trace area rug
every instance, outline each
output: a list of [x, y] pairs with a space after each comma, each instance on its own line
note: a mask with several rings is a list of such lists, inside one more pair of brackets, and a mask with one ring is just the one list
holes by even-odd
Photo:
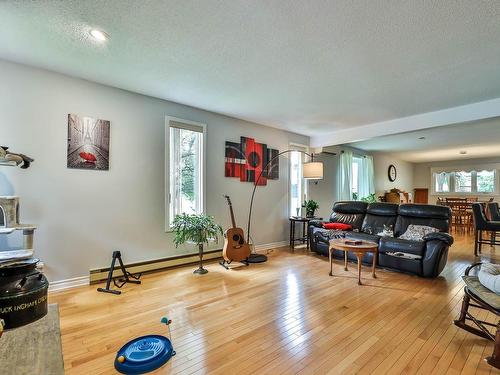
[[48, 314], [43, 318], [35, 322], [22, 327], [4, 332], [3, 336], [0, 339], [0, 361], [2, 374], [20, 374], [55, 375], [64, 374], [63, 361], [60, 332], [58, 304], [52, 304], [48, 306]]

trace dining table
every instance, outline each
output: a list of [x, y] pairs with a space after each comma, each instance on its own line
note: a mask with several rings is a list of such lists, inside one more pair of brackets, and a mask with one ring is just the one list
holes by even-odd
[[473, 232], [474, 226], [472, 210], [472, 205], [475, 203], [481, 203], [485, 209], [486, 214], [487, 212], [487, 204], [493, 201], [493, 197], [486, 200], [481, 200], [475, 197], [473, 198], [445, 197], [447, 198], [438, 198], [437, 204], [450, 207], [452, 213], [450, 230]]

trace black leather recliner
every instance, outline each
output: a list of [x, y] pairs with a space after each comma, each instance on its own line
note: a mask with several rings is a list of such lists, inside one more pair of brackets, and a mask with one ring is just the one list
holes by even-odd
[[[366, 213], [367, 203], [359, 201], [341, 201], [335, 203], [329, 221], [333, 223], [342, 223], [352, 225], [354, 231], [360, 231]], [[308, 229], [308, 238], [310, 242], [310, 249], [323, 255], [328, 256], [328, 245], [331, 238], [336, 235], [336, 231], [329, 231], [323, 229], [322, 221], [315, 220], [311, 220]]]
[[[363, 202], [354, 201], [350, 202], [336, 202], [329, 222], [336, 222], [347, 223], [353, 225], [353, 231], [341, 232], [347, 238], [366, 240], [378, 243], [379, 247], [378, 266], [410, 273], [425, 277], [437, 277], [443, 269], [446, 264], [449, 246], [453, 243], [453, 239], [448, 233], [451, 215], [450, 208], [441, 206], [408, 204], [374, 203], [368, 204]], [[324, 230], [320, 221], [310, 221], [309, 235], [311, 250], [323, 255], [328, 255], [329, 239], [340, 235], [339, 231]], [[397, 238], [404, 233], [410, 224], [423, 225], [439, 228], [440, 232], [433, 233], [426, 236], [423, 241], [411, 241]], [[395, 237], [385, 237], [378, 235], [385, 227], [393, 227]], [[371, 265], [373, 256], [370, 252], [363, 257], [363, 263]], [[333, 257], [343, 258], [345, 252], [334, 250]], [[393, 255], [397, 252], [410, 254], [410, 257], [400, 257]], [[348, 258], [353, 261], [357, 258], [349, 252]]]
[[[498, 205], [495, 207], [497, 208], [496, 213], [492, 211], [492, 207], [489, 206], [491, 216], [493, 220], [488, 220], [485, 214], [483, 205], [480, 203], [473, 203], [472, 206], [474, 222], [475, 232], [475, 238], [474, 255], [478, 257], [478, 253], [481, 253], [482, 247], [483, 244], [494, 245], [500, 245], [500, 241], [496, 241], [495, 233], [500, 232], [500, 221], [494, 219], [498, 217]], [[493, 233], [489, 239], [483, 237], [483, 231], [488, 231]]]

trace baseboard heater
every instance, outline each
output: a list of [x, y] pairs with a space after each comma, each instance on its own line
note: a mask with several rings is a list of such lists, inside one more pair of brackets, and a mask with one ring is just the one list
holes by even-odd
[[[191, 253], [193, 254], [188, 254], [140, 262], [132, 263], [126, 263], [125, 266], [130, 273], [150, 273], [195, 263], [199, 261], [198, 253]], [[89, 281], [91, 285], [106, 280], [110, 269], [111, 268], [107, 267], [106, 268], [90, 269]], [[204, 251], [203, 259], [207, 261], [222, 258], [222, 249]], [[113, 273], [113, 277], [117, 277], [124, 276], [120, 269], [116, 269]]]

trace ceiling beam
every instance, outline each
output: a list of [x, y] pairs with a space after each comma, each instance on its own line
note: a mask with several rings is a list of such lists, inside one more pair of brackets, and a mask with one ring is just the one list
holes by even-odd
[[500, 98], [489, 100], [461, 106], [454, 107], [442, 110], [424, 113], [407, 117], [360, 126], [348, 129], [339, 130], [331, 133], [315, 135], [310, 137], [311, 147], [321, 147], [361, 141], [381, 136], [406, 132], [442, 126], [453, 125], [466, 122], [492, 118], [500, 116]]

